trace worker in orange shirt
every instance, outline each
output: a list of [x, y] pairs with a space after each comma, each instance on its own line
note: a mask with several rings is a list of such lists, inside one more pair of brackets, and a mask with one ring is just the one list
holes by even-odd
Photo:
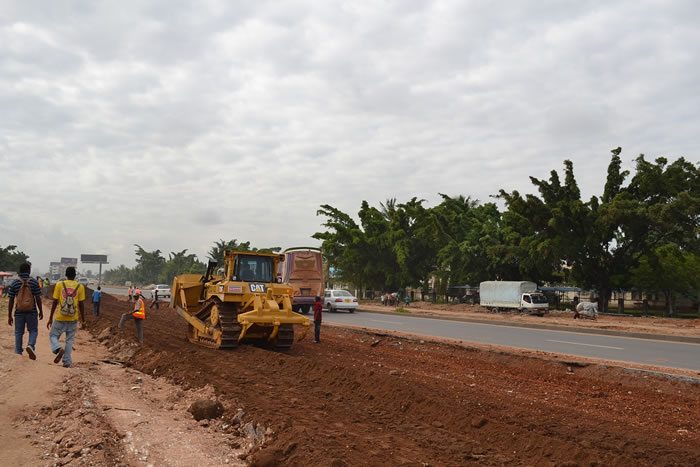
[[146, 307], [144, 297], [138, 292], [134, 292], [134, 296], [135, 303], [132, 311], [122, 314], [118, 325], [119, 331], [123, 330], [125, 320], [129, 319], [133, 319], [135, 324], [138, 341], [142, 344], [144, 340], [143, 333], [143, 322], [146, 318]]

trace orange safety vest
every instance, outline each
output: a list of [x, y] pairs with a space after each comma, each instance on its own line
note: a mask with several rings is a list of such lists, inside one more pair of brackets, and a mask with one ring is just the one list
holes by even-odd
[[139, 298], [133, 312], [132, 313], [133, 317], [137, 319], [141, 319], [145, 320], [146, 318], [146, 309], [145, 302], [143, 298], [139, 297]]

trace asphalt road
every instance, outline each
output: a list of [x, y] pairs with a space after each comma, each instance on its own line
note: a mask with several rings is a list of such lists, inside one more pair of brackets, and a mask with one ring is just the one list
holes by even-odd
[[700, 344], [674, 342], [573, 332], [476, 323], [430, 318], [383, 314], [367, 312], [351, 313], [324, 313], [323, 320], [328, 323], [357, 326], [381, 330], [396, 331], [425, 336], [441, 337], [476, 343], [498, 345], [578, 356], [690, 370], [700, 372]]

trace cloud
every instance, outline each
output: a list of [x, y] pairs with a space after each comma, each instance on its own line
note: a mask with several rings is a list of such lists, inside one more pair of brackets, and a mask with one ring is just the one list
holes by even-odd
[[527, 176], [543, 177], [572, 158], [584, 197], [601, 191], [610, 148], [622, 145], [627, 168], [637, 154], [697, 157], [700, 8], [695, 2], [626, 1], [613, 3], [544, 1], [499, 3], [480, 1], [311, 2], [232, 2], [211, 0], [142, 2], [4, 2], [0, 19], [0, 173], [4, 210], [0, 228], [0, 245], [15, 243], [41, 265], [61, 256], [107, 252], [112, 264], [133, 264], [133, 243], [164, 251], [188, 249], [203, 258], [214, 239], [239, 238], [259, 246], [308, 244], [323, 220], [315, 216], [318, 205], [328, 203], [354, 215], [364, 198], [374, 205], [389, 198], [407, 199], [414, 196], [438, 203], [438, 192], [469, 195], [485, 201], [501, 188], [533, 191]]

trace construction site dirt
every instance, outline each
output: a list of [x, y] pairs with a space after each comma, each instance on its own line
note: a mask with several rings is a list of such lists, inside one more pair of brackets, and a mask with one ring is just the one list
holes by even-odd
[[488, 351], [479, 348], [396, 335], [382, 335], [367, 331], [324, 326], [321, 344], [314, 344], [310, 336], [294, 345], [289, 352], [277, 352], [248, 345], [225, 351], [199, 347], [186, 341], [186, 323], [167, 305], [149, 313], [145, 326], [145, 344], [137, 346], [132, 322], [121, 333], [115, 329], [120, 314], [130, 309], [126, 301], [106, 295], [99, 320], [89, 319], [88, 330], [110, 348], [114, 359], [147, 374], [165, 378], [187, 390], [210, 386], [226, 406], [241, 410], [223, 415], [225, 421], [245, 413], [245, 421], [265, 430], [258, 446], [243, 460], [254, 465], [459, 465], [472, 463], [498, 465], [700, 465], [700, 386], [691, 379], [673, 378], [628, 371], [620, 367], [567, 361], [530, 352]]

